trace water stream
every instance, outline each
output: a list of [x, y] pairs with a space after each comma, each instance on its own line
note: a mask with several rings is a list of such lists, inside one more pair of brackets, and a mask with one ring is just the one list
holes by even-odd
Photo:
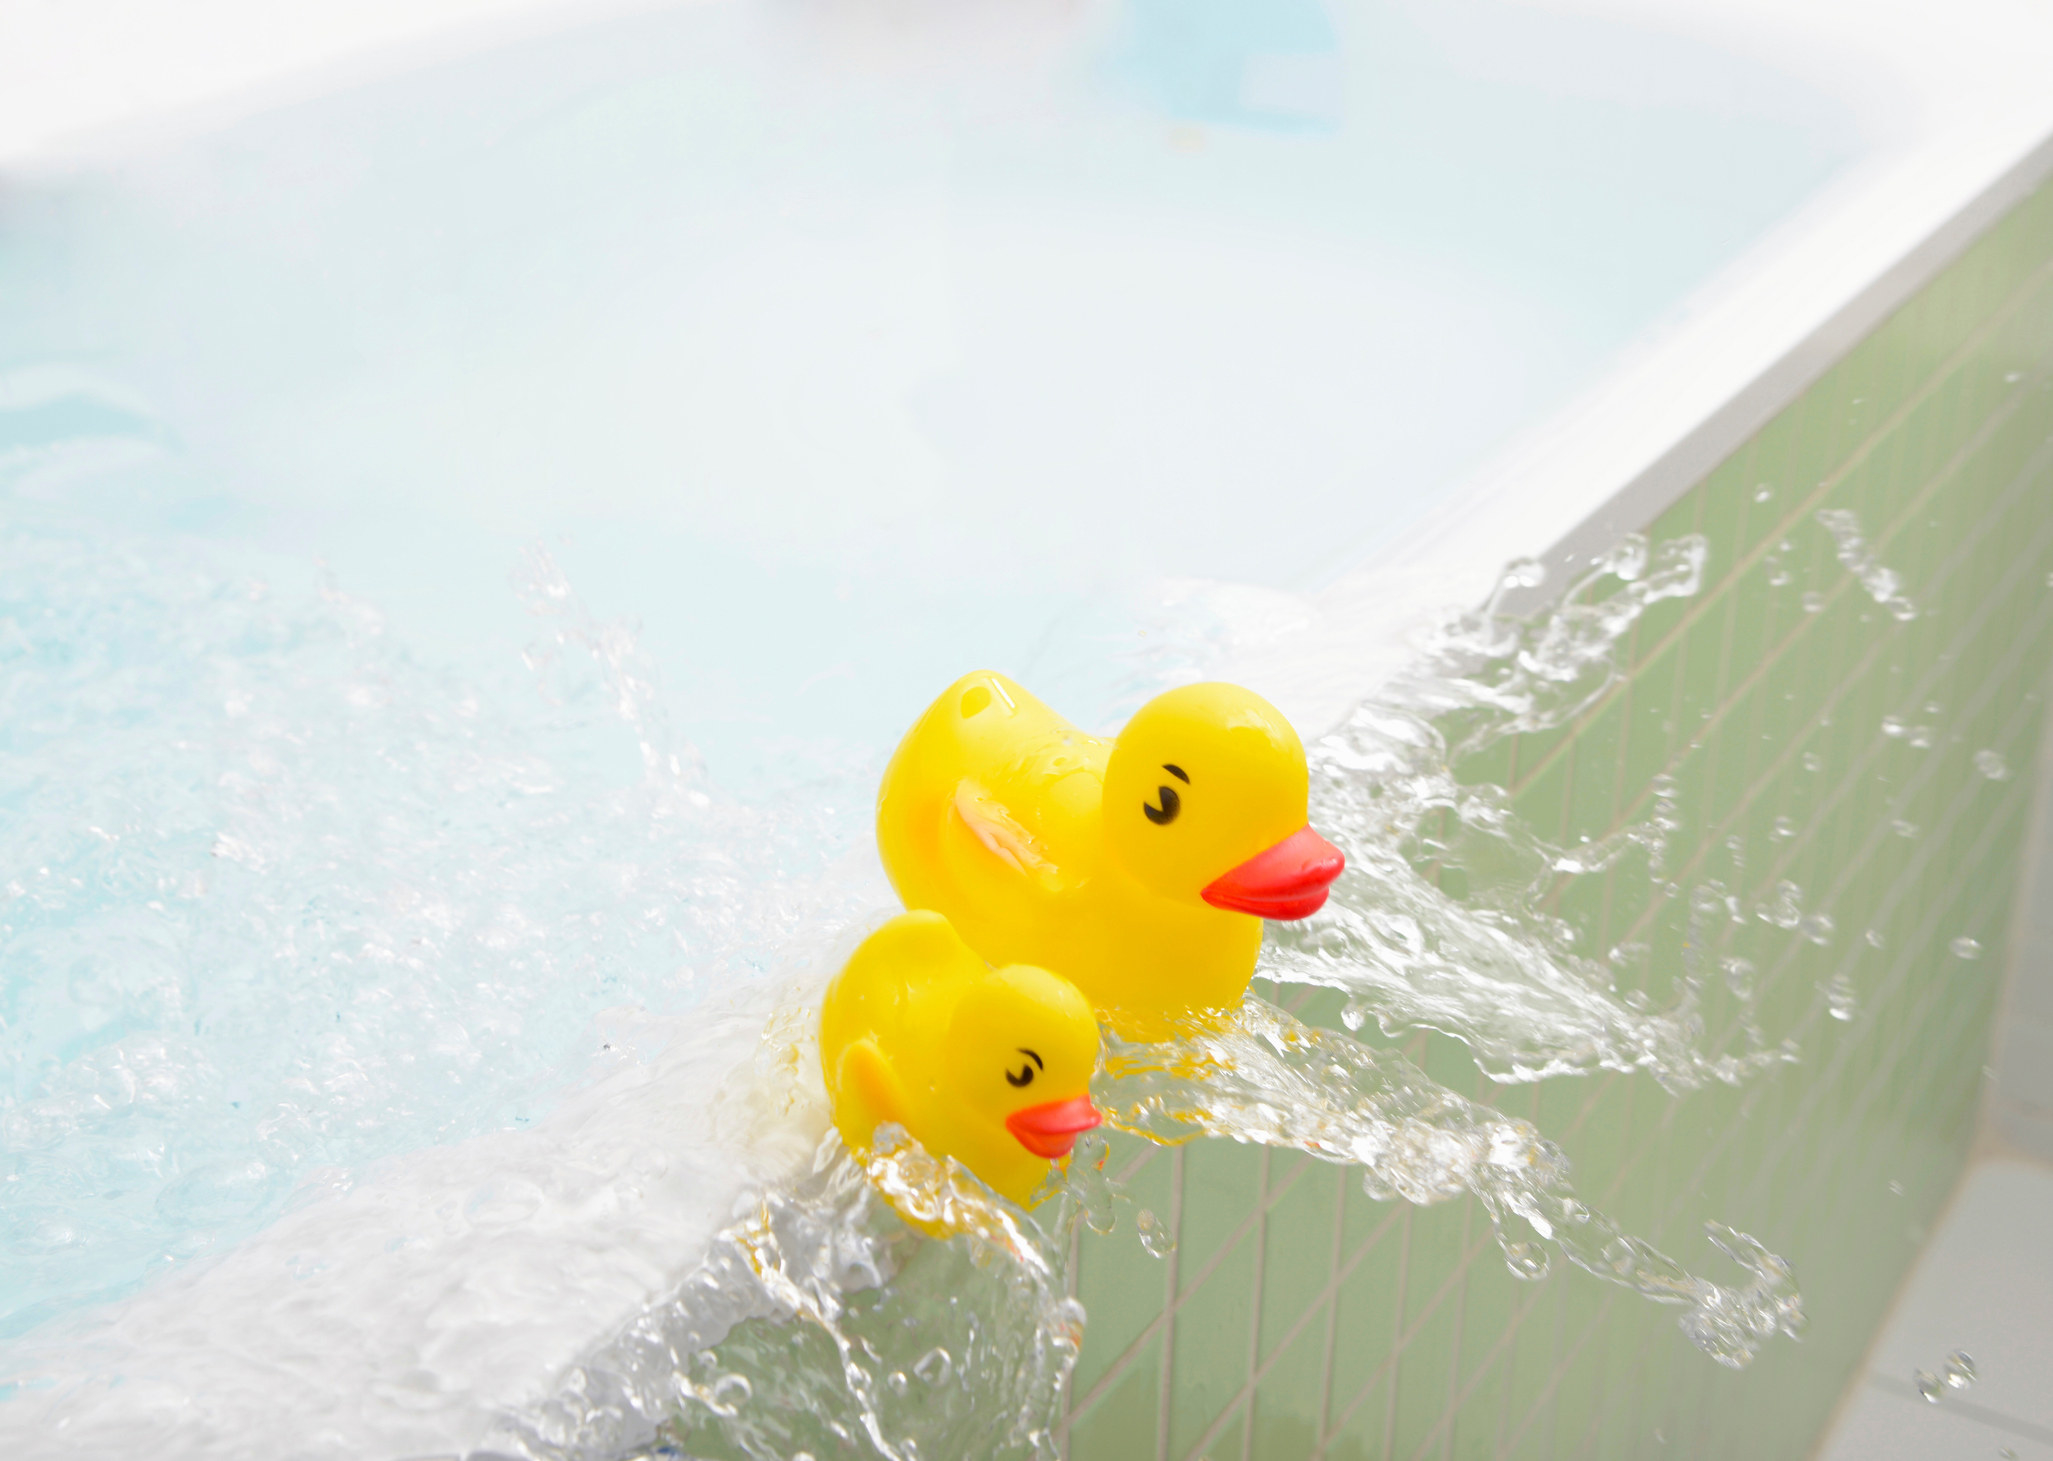
[[[112, 1297], [258, 1228], [313, 1174], [511, 1123], [580, 1067], [575, 1036], [609, 1005], [683, 1011], [722, 985], [821, 967], [822, 950], [880, 911], [875, 880], [841, 872], [864, 824], [866, 766], [768, 805], [723, 798], [666, 718], [663, 694], [629, 626], [595, 621], [545, 553], [529, 555], [513, 587], [539, 627], [524, 656], [528, 699], [417, 663], [372, 610], [329, 582], [308, 603], [52, 531], [15, 528], [0, 542], [0, 641], [8, 658], [0, 791], [11, 811], [0, 934], [11, 969], [3, 1046], [12, 1089], [0, 1114], [10, 1237], [35, 1257], [1, 1294], [18, 1333], [88, 1296]], [[1631, 820], [1600, 840], [1555, 847], [1522, 823], [1505, 788], [1459, 773], [1506, 736], [1566, 725], [1618, 680], [1620, 647], [1649, 607], [1700, 589], [1706, 546], [1689, 538], [1653, 547], [1631, 539], [1549, 610], [1520, 617], [1493, 603], [1448, 619], [1413, 668], [1311, 748], [1314, 823], [1347, 848], [1351, 866], [1325, 913], [1272, 933], [1261, 973], [1344, 992], [1349, 1026], [1452, 1034], [1496, 1081], [1529, 1081], [1606, 1069], [1643, 1072], [1673, 1091], [1747, 1079], [1798, 1054], [1761, 1027], [1742, 961], [1710, 962], [1715, 930], [1751, 920], [1794, 939], [1822, 933], [1791, 884], [1754, 896], [1716, 881], [1670, 882], [1675, 799], [1657, 779]], [[501, 1416], [495, 1448], [546, 1457], [1044, 1456], [1086, 1320], [1063, 1271], [1076, 1223], [1108, 1231], [1130, 1211], [1088, 1141], [1052, 1200], [1029, 1215], [907, 1142], [857, 1162], [829, 1135], [805, 1179], [757, 1192], [694, 1271], [581, 1357], [547, 1399]], [[1707, 1225], [1745, 1277], [1729, 1284], [1693, 1273], [1577, 1199], [1561, 1152], [1530, 1126], [1440, 1086], [1401, 1055], [1251, 997], [1233, 1021], [1154, 1046], [1111, 1041], [1097, 1093], [1116, 1127], [1159, 1142], [1219, 1137], [1284, 1147], [1355, 1168], [1378, 1201], [1479, 1200], [1516, 1276], [1543, 1277], [1554, 1259], [1678, 1309], [1682, 1329], [1712, 1360], [1738, 1367], [1804, 1320], [1790, 1267], [1745, 1234]], [[1616, 872], [1645, 879], [1693, 931], [1675, 967], [1630, 987], [1555, 909], [1565, 884]], [[803, 994], [764, 1034], [787, 1110], [817, 1110], [820, 1096]], [[1736, 1032], [1712, 1039], [1703, 1009], [1713, 995], [1739, 1010]], [[936, 1242], [907, 1227], [892, 1206], [959, 1233]], [[1143, 1249], [1163, 1251], [1161, 1224], [1132, 1211]], [[79, 1192], [108, 1192], [83, 1229]], [[1878, 576], [1857, 546], [1841, 553], [1856, 574]], [[1533, 582], [1525, 564], [1506, 575], [1505, 595]]]

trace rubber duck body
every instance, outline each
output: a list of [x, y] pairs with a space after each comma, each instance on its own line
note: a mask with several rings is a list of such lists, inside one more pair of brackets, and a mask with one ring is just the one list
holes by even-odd
[[995, 964], [1023, 962], [1056, 970], [1079, 987], [1111, 1028], [1130, 1039], [1161, 1039], [1197, 1014], [1237, 1007], [1256, 966], [1264, 918], [1299, 919], [1321, 908], [1345, 858], [1308, 826], [1308, 774], [1302, 741], [1279, 711], [1249, 690], [1218, 682], [1179, 687], [1153, 699], [1111, 741], [1081, 733], [1005, 676], [981, 671], [955, 682], [903, 738], [886, 770], [878, 798], [878, 839], [885, 871], [908, 907], [943, 912], [973, 950]]
[[1099, 1049], [1098, 1027], [1088, 1002], [1072, 984], [1038, 967], [990, 968], [936, 911], [901, 913], [864, 939], [823, 997], [820, 1032], [823, 1071], [837, 1128], [852, 1151], [867, 1152], [879, 1124], [895, 1121], [931, 1154], [954, 1156], [997, 1192], [1025, 1206], [1048, 1176], [1052, 1162], [1066, 1158], [1079, 1135], [1102, 1120], [1087, 1096]]

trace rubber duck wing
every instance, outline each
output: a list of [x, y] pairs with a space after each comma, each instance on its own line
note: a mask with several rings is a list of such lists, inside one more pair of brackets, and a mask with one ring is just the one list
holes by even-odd
[[835, 1098], [836, 1123], [851, 1148], [867, 1150], [878, 1126], [887, 1123], [907, 1124], [911, 1106], [899, 1077], [871, 1037], [864, 1037], [847, 1044], [838, 1063]]
[[1021, 897], [1037, 898], [1068, 891], [1089, 875], [1097, 860], [1096, 825], [1108, 744], [1077, 731], [1047, 706], [1002, 675], [981, 671], [956, 683], [935, 702], [901, 744], [880, 788], [878, 836], [887, 871], [907, 903], [985, 918], [1001, 915]]

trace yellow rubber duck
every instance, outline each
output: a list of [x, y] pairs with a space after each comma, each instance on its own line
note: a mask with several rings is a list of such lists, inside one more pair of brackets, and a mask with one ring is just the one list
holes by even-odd
[[954, 1156], [999, 1194], [1025, 1206], [1049, 1174], [1051, 1162], [1067, 1157], [1079, 1135], [1101, 1123], [1087, 1091], [1100, 1051], [1098, 1028], [1089, 1004], [1071, 983], [1036, 967], [990, 968], [937, 912], [916, 911], [899, 915], [867, 937], [828, 987], [821, 1011], [820, 1054], [836, 1126], [853, 1152], [867, 1152], [879, 1124], [895, 1121], [931, 1154]]
[[981, 670], [957, 681], [930, 706], [900, 744], [885, 772], [878, 801], [878, 839], [885, 870], [907, 907], [944, 913], [974, 952], [995, 964], [1026, 963], [1058, 971], [1075, 984], [1116, 1032], [1133, 1039], [1161, 1039], [1194, 1013], [1239, 1005], [1257, 961], [1264, 918], [1295, 919], [1317, 912], [1344, 866], [1343, 854], [1308, 826], [1308, 773], [1302, 742], [1279, 710], [1248, 690], [1219, 682], [1179, 687], [1149, 701], [1111, 741], [1081, 733], [1004, 675]]

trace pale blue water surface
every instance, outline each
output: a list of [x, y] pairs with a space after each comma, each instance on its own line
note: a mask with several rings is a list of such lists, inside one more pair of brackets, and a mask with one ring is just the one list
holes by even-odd
[[568, 1076], [596, 1011], [625, 1004], [672, 1011], [775, 966], [794, 932], [856, 911], [824, 870], [867, 858], [870, 788], [897, 731], [954, 675], [995, 664], [1095, 726], [1204, 655], [1206, 627], [1157, 608], [1165, 578], [1307, 588], [1406, 524], [1516, 430], [1541, 418], [1858, 154], [1861, 139], [1833, 104], [1757, 63], [1637, 32], [1479, 0], [1133, 0], [1123, 5], [997, 7], [987, 34], [946, 7], [735, 2], [622, 19], [330, 95], [90, 171], [0, 184], [0, 1335], [18, 1335], [233, 1240], [277, 1212], [306, 1174], [528, 1121]]

